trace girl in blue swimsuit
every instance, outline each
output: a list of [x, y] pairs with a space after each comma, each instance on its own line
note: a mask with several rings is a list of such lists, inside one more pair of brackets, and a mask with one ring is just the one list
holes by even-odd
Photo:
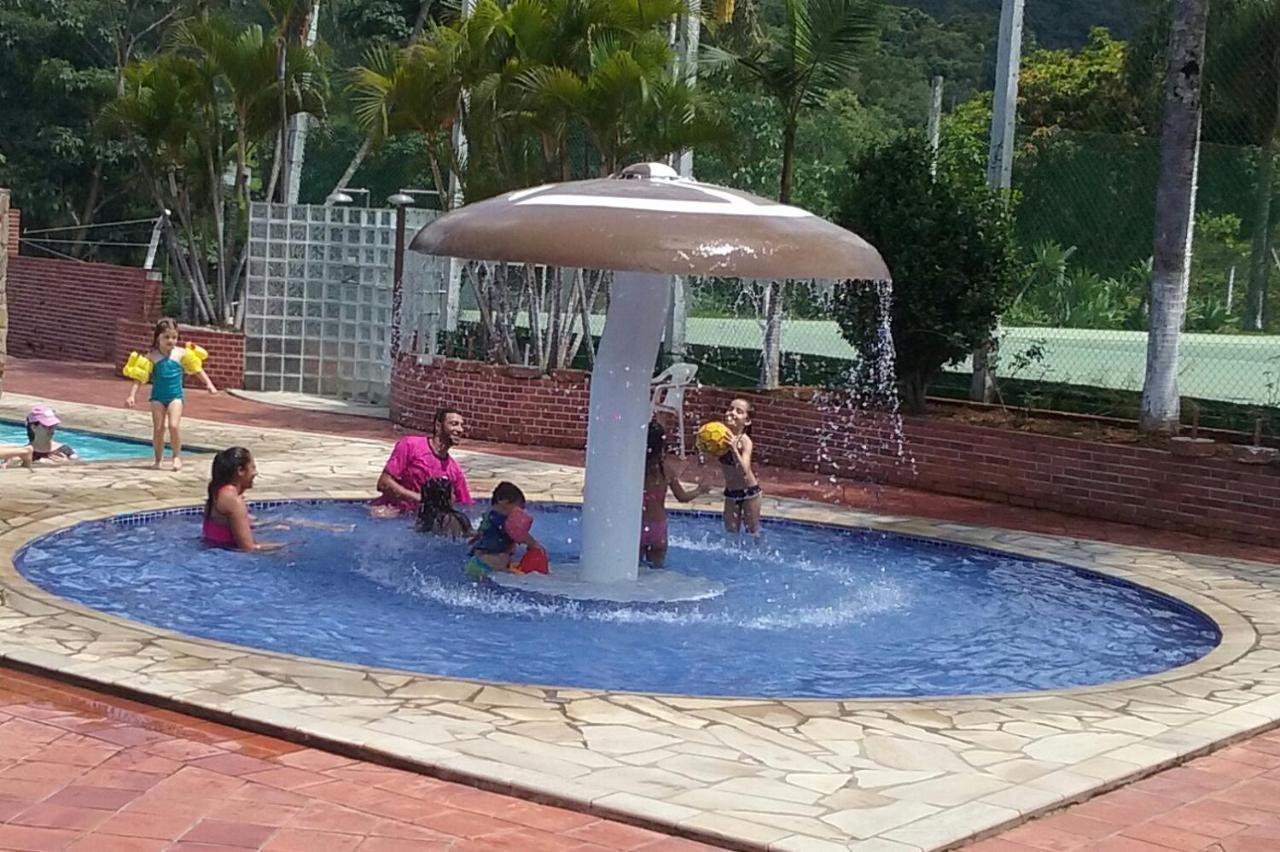
[[[179, 336], [178, 325], [174, 320], [166, 318], [158, 321], [154, 327], [152, 348], [147, 357], [152, 363], [150, 404], [153, 423], [154, 468], [159, 469], [163, 459], [166, 427], [170, 438], [173, 470], [178, 471], [182, 469], [180, 428], [183, 409], [183, 391], [184, 371], [181, 361], [185, 351], [177, 347]], [[194, 373], [204, 382], [209, 393], [216, 394], [217, 389], [202, 369]], [[129, 408], [135, 405], [139, 382], [133, 382], [126, 403]]]

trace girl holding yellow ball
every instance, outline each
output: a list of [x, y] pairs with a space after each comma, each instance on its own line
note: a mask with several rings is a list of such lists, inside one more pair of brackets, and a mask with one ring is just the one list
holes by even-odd
[[724, 480], [724, 523], [727, 531], [736, 533], [743, 529], [754, 536], [760, 532], [761, 490], [752, 466], [752, 453], [753, 447], [750, 431], [752, 419], [752, 408], [749, 400], [737, 398], [731, 401], [723, 419], [728, 432], [719, 443], [723, 445], [723, 452], [716, 453], [723, 468]]

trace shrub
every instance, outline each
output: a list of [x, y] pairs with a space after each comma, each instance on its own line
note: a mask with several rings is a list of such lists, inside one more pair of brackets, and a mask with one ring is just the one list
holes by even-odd
[[[899, 382], [905, 410], [922, 414], [928, 385], [944, 365], [961, 361], [990, 337], [1000, 315], [1012, 304], [1022, 273], [1013, 233], [1013, 219], [1002, 195], [943, 165], [935, 178], [931, 175], [929, 148], [920, 133], [908, 133], [850, 164], [836, 222], [868, 239], [883, 255], [894, 277], [891, 317]], [[864, 356], [871, 353], [877, 334], [878, 298], [872, 287], [839, 288], [834, 311], [845, 339]]]

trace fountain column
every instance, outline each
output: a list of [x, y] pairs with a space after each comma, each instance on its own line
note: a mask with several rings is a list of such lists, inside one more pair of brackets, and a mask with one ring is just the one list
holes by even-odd
[[650, 386], [670, 299], [669, 276], [617, 271], [612, 278], [606, 321], [590, 380], [588, 436], [582, 522], [581, 577], [591, 583], [612, 583], [636, 580], [638, 570], [645, 450], [650, 416]]

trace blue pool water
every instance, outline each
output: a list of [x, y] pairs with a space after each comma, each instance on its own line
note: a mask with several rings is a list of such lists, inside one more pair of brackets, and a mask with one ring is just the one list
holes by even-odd
[[[110, 459], [145, 458], [153, 457], [151, 444], [127, 439], [110, 437], [59, 427], [55, 434], [55, 440], [73, 447], [81, 458], [88, 461]], [[28, 441], [25, 425], [8, 421], [0, 421], [0, 445], [26, 445]]]
[[[353, 532], [262, 532], [262, 539], [297, 539], [279, 554], [252, 555], [202, 548], [197, 514], [87, 523], [34, 542], [17, 557], [21, 573], [47, 590], [87, 606], [184, 633], [282, 652], [444, 675], [533, 684], [722, 696], [803, 697], [910, 696], [1001, 692], [1082, 686], [1153, 673], [1193, 661], [1215, 647], [1220, 635], [1210, 620], [1191, 608], [1133, 585], [1054, 564], [872, 532], [776, 522], [767, 523], [764, 543], [747, 547], [724, 536], [716, 516], [672, 513], [670, 568], [713, 578], [727, 587], [722, 597], [682, 604], [622, 604], [578, 602], [472, 584], [461, 576], [465, 545], [421, 536], [404, 520], [373, 521], [361, 504], [293, 504], [258, 510], [259, 517], [290, 517], [357, 525]], [[535, 535], [548, 546], [553, 566], [576, 555], [580, 511], [572, 506], [535, 505]]]

